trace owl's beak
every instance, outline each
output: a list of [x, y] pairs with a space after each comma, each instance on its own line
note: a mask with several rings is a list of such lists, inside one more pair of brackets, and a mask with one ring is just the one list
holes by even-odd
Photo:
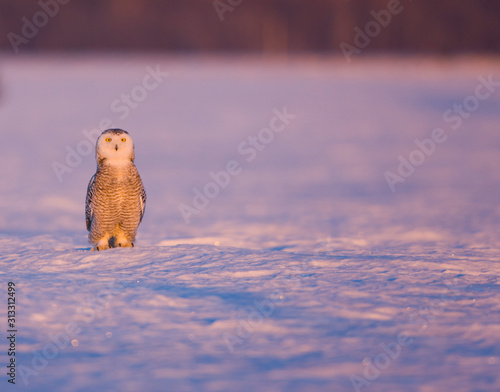
[[118, 145], [116, 143], [115, 148], [116, 152], [118, 149]]

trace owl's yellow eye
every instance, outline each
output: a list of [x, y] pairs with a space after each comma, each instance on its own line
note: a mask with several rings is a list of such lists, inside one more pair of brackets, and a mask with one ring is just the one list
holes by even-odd
[[126, 138], [121, 138], [121, 142], [125, 142], [126, 140]]
[[112, 139], [110, 138], [106, 138], [105, 141], [107, 142], [111, 142]]

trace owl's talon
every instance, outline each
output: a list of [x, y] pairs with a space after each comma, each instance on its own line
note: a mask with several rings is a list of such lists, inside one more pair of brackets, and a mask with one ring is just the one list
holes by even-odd
[[101, 251], [109, 248], [108, 239], [105, 237], [104, 237], [97, 243], [93, 249], [93, 250], [97, 251]]

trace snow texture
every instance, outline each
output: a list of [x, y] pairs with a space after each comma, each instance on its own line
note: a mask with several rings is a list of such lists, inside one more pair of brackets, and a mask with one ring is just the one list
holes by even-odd
[[[48, 391], [500, 391], [499, 197], [500, 193], [500, 60], [483, 58], [432, 59], [384, 57], [360, 59], [348, 66], [343, 59], [310, 57], [282, 59], [128, 56], [11, 56], [1, 55], [0, 142], [0, 287], [7, 303], [7, 282], [16, 284], [16, 387], [7, 384], [8, 339], [1, 339], [1, 390]], [[95, 170], [92, 136], [101, 124], [122, 128], [134, 135], [136, 163], [148, 193], [148, 205], [134, 248], [92, 252], [85, 236], [84, 203], [87, 183]], [[6, 310], [0, 324], [7, 335]]]

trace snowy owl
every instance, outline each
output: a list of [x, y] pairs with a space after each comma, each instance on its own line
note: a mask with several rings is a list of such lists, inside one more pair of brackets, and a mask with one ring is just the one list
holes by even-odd
[[133, 140], [127, 131], [119, 129], [108, 129], [99, 136], [96, 145], [97, 170], [89, 182], [86, 198], [86, 225], [89, 232], [89, 242], [94, 246], [93, 250], [101, 250], [113, 247], [133, 247], [137, 229], [143, 217], [145, 211], [146, 195], [140, 176], [134, 162], [135, 157]]

